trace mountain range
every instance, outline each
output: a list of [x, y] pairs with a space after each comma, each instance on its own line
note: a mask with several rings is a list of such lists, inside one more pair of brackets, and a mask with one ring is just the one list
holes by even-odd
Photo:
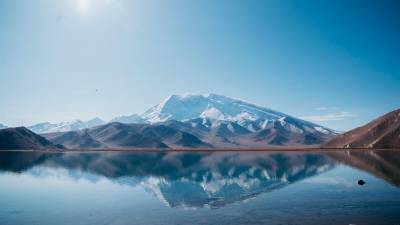
[[273, 110], [243, 101], [215, 94], [203, 95], [185, 94], [187, 95], [172, 95], [160, 103], [150, 108], [141, 115], [122, 116], [114, 119], [107, 123], [98, 118], [87, 121], [78, 120], [73, 122], [53, 124], [49, 123], [41, 123], [27, 128], [44, 137], [57, 146], [62, 146], [72, 149], [96, 149], [167, 148], [259, 148], [283, 146], [300, 147], [321, 146], [327, 148], [394, 148], [399, 147], [400, 119], [399, 109], [390, 113], [364, 126], [340, 135], [331, 129]]
[[95, 118], [87, 121], [77, 120], [70, 122], [52, 123], [46, 122], [40, 123], [30, 126], [26, 127], [29, 129], [38, 134], [54, 132], [62, 132], [79, 130], [93, 127], [107, 123], [105, 122], [99, 118]]
[[[108, 123], [114, 122], [125, 123], [148, 123], [152, 124], [169, 120], [186, 121], [197, 119], [203, 119], [203, 125], [209, 126], [213, 126], [215, 122], [225, 121], [234, 122], [252, 132], [264, 129], [270, 123], [282, 119], [287, 118], [296, 123], [306, 125], [308, 131], [315, 130], [326, 134], [335, 133], [333, 130], [308, 122], [290, 116], [283, 113], [243, 101], [215, 94], [204, 95], [190, 94], [184, 94], [182, 95], [171, 95], [163, 101], [147, 110], [141, 115], [133, 114], [129, 116], [122, 116], [111, 119]], [[48, 133], [73, 131], [80, 130], [106, 124], [107, 123], [99, 118], [95, 118], [88, 121], [77, 120], [69, 122], [52, 123], [46, 122], [38, 123], [27, 128], [38, 134]], [[286, 123], [286, 126], [296, 132], [301, 132], [295, 124]]]
[[113, 120], [109, 123], [90, 128], [60, 132], [40, 133], [51, 141], [69, 148], [183, 148], [242, 147], [289, 146], [319, 145], [336, 134], [333, 130], [263, 107], [242, 101], [215, 94], [211, 94], [207, 96], [199, 95], [172, 95], [157, 105], [152, 107], [140, 116], [136, 115], [120, 117]]

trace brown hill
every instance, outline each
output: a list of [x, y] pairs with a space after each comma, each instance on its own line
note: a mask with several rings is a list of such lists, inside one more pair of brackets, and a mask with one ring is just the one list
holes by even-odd
[[327, 148], [400, 148], [400, 109], [398, 109], [378, 118], [367, 124], [340, 135], [330, 140], [321, 146]]
[[30, 150], [34, 149], [36, 150], [55, 149], [63, 147], [61, 146], [57, 146], [52, 143], [45, 138], [38, 135], [34, 133], [28, 129], [24, 127], [18, 127], [16, 128], [9, 128], [0, 130], [0, 150]]

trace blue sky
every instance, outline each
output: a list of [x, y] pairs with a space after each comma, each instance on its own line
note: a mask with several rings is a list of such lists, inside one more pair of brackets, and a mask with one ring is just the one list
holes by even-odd
[[398, 1], [283, 1], [279, 0], [257, 1], [213, 0], [193, 1], [153, 0], [149, 1], [129, 0], [30, 0], [0, 1], [0, 122], [11, 126], [28, 125], [43, 121], [57, 122], [78, 119], [88, 119], [98, 116], [106, 120], [124, 114], [141, 113], [173, 93], [217, 93], [245, 100], [289, 114], [307, 119], [338, 130], [346, 130], [362, 124], [400, 106], [400, 18]]

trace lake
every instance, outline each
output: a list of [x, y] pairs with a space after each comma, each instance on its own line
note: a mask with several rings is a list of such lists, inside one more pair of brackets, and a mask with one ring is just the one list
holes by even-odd
[[[400, 151], [366, 151], [265, 152], [88, 152], [70, 152], [56, 153], [34, 152], [0, 152], [0, 225], [34, 225], [143, 224], [147, 225], [192, 224], [378, 224], [400, 224]], [[357, 184], [360, 180], [365, 181], [364, 185]]]

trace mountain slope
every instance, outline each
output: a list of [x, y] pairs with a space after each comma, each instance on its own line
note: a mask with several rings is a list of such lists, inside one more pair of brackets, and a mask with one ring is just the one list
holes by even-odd
[[86, 148], [98, 148], [105, 147], [105, 145], [95, 139], [89, 134], [88, 130], [84, 129], [86, 130], [73, 131], [69, 131], [64, 133], [57, 133], [43, 134], [46, 138], [52, 141], [53, 143], [60, 144], [69, 148], [77, 149]]
[[4, 129], [8, 127], [0, 123], [0, 129]]
[[367, 124], [340, 135], [324, 144], [323, 143], [323, 147], [328, 148], [400, 148], [400, 109], [398, 109], [378, 118]]
[[296, 125], [307, 126], [307, 130], [316, 130], [328, 134], [334, 134], [334, 131], [312, 123], [287, 115], [283, 113], [259, 106], [243, 101], [215, 94], [211, 94], [207, 96], [191, 94], [185, 95], [172, 95], [159, 104], [146, 111], [142, 116], [144, 120], [150, 123], [165, 122], [163, 121], [171, 120], [186, 121], [200, 118], [208, 120], [203, 125], [208, 126], [212, 126], [215, 121], [230, 121], [235, 122], [253, 132], [265, 128], [266, 123], [273, 121], [277, 121], [284, 118], [290, 118], [290, 121], [286, 121], [287, 126]]
[[189, 132], [185, 132], [167, 125], [161, 124], [156, 124], [154, 125], [148, 125], [144, 128], [142, 132], [144, 136], [158, 137], [162, 139], [164, 143], [166, 143], [169, 147], [176, 148], [182, 147], [197, 148], [201, 147], [203, 148], [212, 147], [212, 145], [204, 142], [194, 135]]
[[203, 148], [211, 147], [211, 145], [204, 142], [194, 135], [190, 133], [182, 131], [173, 127], [160, 124], [124, 124], [115, 122], [93, 128], [78, 131], [44, 134], [45, 137], [57, 144], [61, 144], [68, 148], [116, 148], [120, 149], [135, 148], [174, 148], [185, 147], [192, 148], [205, 147]]
[[165, 148], [169, 146], [165, 145], [160, 138], [152, 136], [146, 136], [141, 133], [141, 131], [144, 125], [140, 124], [134, 124], [110, 123], [105, 125], [94, 128], [89, 130], [89, 133], [97, 140], [103, 143], [108, 147], [115, 148]]
[[325, 133], [318, 130], [313, 126], [299, 120], [295, 121], [290, 117], [284, 117], [274, 121], [253, 121], [250, 125], [250, 129], [236, 122], [230, 121], [217, 121], [213, 123], [206, 119], [196, 119], [181, 123], [178, 127], [199, 137], [204, 141], [211, 144], [216, 147], [261, 147], [284, 146], [297, 146], [301, 147], [313, 145], [316, 146], [326, 141], [336, 135], [332, 133]]
[[38, 135], [34, 133], [28, 129], [24, 127], [18, 127], [16, 128], [9, 128], [0, 130], [0, 150], [29, 150], [33, 149], [37, 150], [54, 149], [60, 148], [62, 146], [57, 146], [52, 143], [45, 138]]

